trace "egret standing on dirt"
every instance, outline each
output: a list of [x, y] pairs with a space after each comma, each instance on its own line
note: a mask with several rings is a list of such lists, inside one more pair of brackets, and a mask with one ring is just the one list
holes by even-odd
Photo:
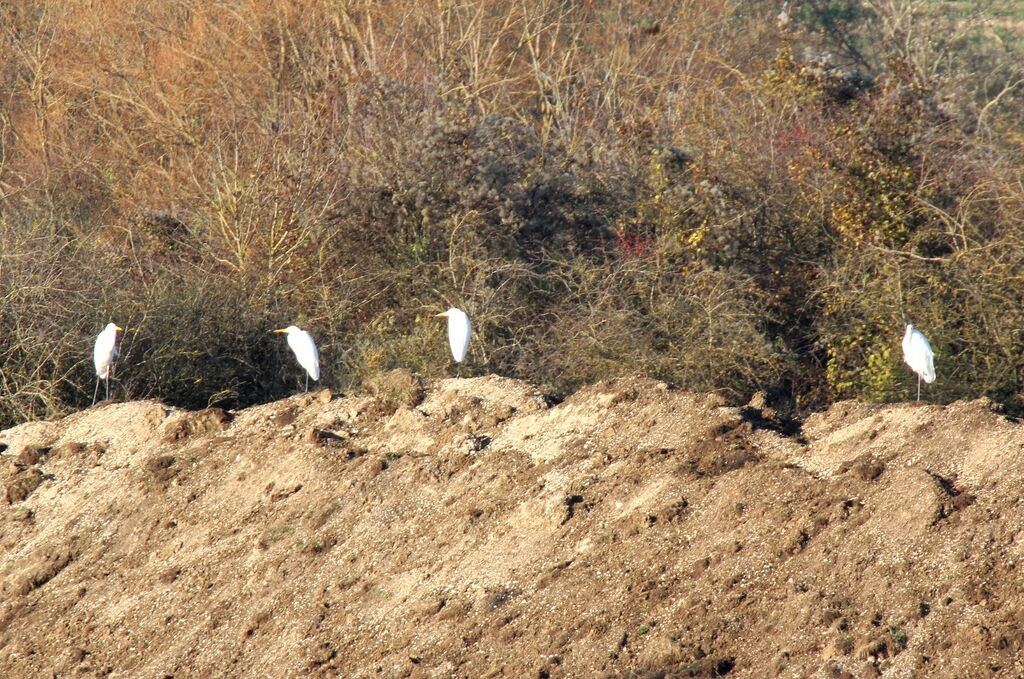
[[930, 384], [935, 381], [934, 356], [931, 346], [925, 336], [911, 325], [907, 323], [902, 345], [904, 360], [918, 375], [918, 391], [917, 400], [920, 401], [921, 379]]
[[464, 360], [467, 351], [471, 333], [471, 325], [468, 315], [460, 309], [452, 307], [446, 311], [436, 315], [435, 317], [446, 317], [448, 321], [448, 334], [451, 351], [455, 362], [460, 363]]
[[97, 378], [92, 405], [95, 405], [100, 381], [104, 379], [106, 387], [106, 400], [109, 400], [109, 380], [113, 363], [119, 354], [116, 344], [117, 332], [123, 329], [111, 322], [106, 325], [103, 331], [97, 336], [94, 347], [94, 362]]
[[287, 335], [287, 343], [294, 353], [299, 363], [305, 370], [307, 374], [304, 390], [308, 392], [309, 377], [316, 381], [320, 379], [319, 353], [312, 337], [307, 331], [301, 329], [294, 325], [290, 325], [286, 328], [274, 330], [275, 333], [283, 333]]

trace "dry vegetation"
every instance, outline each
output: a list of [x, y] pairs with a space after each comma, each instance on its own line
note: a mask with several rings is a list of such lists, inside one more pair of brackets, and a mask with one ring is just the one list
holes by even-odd
[[849, 395], [885, 401], [907, 397], [915, 382], [898, 360], [904, 314], [933, 338], [941, 378], [928, 395], [938, 401], [985, 393], [1019, 411], [1024, 365], [1024, 212], [1021, 42], [1012, 16], [917, 0], [793, 1], [787, 23], [777, 20], [781, 5], [754, 1], [438, 2], [239, 0], [25, 1], [0, 5], [0, 423], [55, 414], [88, 402], [92, 384], [87, 346], [110, 318], [126, 327], [115, 391], [132, 397], [157, 396], [177, 405], [243, 405], [279, 396], [295, 388], [298, 376], [270, 328], [296, 321], [312, 331], [322, 346], [325, 382], [341, 388], [398, 365], [434, 376], [446, 370], [444, 328], [428, 316], [451, 303], [468, 309], [476, 328], [468, 373], [494, 372], [526, 378], [563, 392], [595, 379], [636, 372], [740, 398], [765, 388], [807, 408]]

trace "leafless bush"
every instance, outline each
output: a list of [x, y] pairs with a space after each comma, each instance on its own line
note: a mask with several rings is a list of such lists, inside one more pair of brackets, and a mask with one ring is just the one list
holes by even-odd
[[45, 416], [86, 404], [93, 381], [88, 349], [95, 334], [111, 318], [125, 327], [114, 393], [196, 406], [245, 404], [277, 397], [297, 387], [299, 376], [285, 345], [267, 331], [296, 321], [320, 343], [325, 382], [343, 389], [394, 367], [438, 376], [451, 369], [438, 311], [452, 304], [468, 310], [476, 330], [462, 375], [492, 371], [532, 379], [563, 391], [592, 380], [639, 372], [742, 399], [762, 387], [780, 389], [808, 408], [842, 395], [889, 400], [909, 393], [897, 346], [904, 315], [932, 336], [942, 368], [933, 395], [944, 400], [983, 392], [1019, 408], [1019, 250], [1022, 209], [1019, 42], [997, 37], [978, 16], [951, 20], [917, 3], [803, 3], [786, 23], [775, 5], [749, 2], [568, 4], [539, 1], [421, 5], [397, 2], [95, 2], [85, 8], [49, 0], [0, 6], [0, 181], [0, 422]]

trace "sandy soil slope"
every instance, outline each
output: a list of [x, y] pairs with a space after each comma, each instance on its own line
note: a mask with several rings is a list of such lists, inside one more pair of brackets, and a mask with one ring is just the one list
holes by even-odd
[[876, 407], [844, 402], [796, 427], [781, 426], [764, 411], [724, 407], [716, 397], [680, 392], [649, 380], [627, 380], [586, 388], [553, 408], [530, 385], [496, 377], [443, 380], [420, 390], [415, 377], [396, 373], [364, 394], [332, 397], [326, 390], [234, 413], [177, 411], [156, 402], [107, 403], [54, 422], [30, 423], [1, 432], [0, 477], [0, 677], [701, 677], [1024, 677], [1024, 430], [984, 402]]

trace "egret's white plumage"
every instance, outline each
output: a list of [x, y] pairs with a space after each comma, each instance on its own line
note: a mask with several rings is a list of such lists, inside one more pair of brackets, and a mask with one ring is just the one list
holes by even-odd
[[932, 384], [936, 378], [934, 366], [934, 354], [927, 338], [910, 324], [907, 323], [902, 343], [903, 354], [905, 362], [910, 366], [919, 377], [918, 388], [918, 401], [920, 397], [920, 383], [922, 379], [927, 383]]
[[453, 357], [456, 362], [463, 362], [467, 352], [471, 333], [471, 324], [468, 315], [460, 309], [452, 307], [436, 316], [439, 317], [446, 317], [448, 321], [448, 337]]
[[95, 404], [100, 380], [104, 380], [106, 384], [106, 397], [109, 401], [109, 380], [112, 365], [119, 354], [116, 344], [117, 332], [123, 329], [112, 322], [107, 324], [101, 333], [97, 336], [94, 347], [94, 363], [97, 379], [93, 402]]
[[276, 333], [286, 333], [288, 343], [300, 365], [307, 373], [306, 388], [308, 391], [308, 383], [309, 377], [316, 381], [320, 380], [320, 371], [319, 354], [315, 342], [310, 334], [294, 325], [290, 325], [286, 328], [275, 330]]

